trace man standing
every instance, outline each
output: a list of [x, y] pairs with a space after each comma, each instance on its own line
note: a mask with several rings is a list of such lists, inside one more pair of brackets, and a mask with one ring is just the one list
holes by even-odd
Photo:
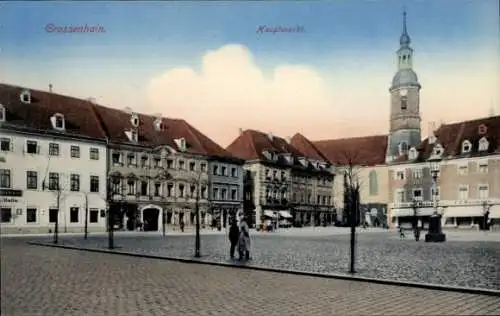
[[240, 234], [239, 243], [240, 260], [243, 259], [243, 255], [247, 261], [250, 259], [250, 246], [249, 227], [244, 216], [240, 222]]
[[230, 255], [231, 259], [234, 259], [234, 254], [236, 247], [237, 246], [240, 233], [235, 219], [234, 218], [231, 222], [230, 230], [229, 231], [230, 251]]

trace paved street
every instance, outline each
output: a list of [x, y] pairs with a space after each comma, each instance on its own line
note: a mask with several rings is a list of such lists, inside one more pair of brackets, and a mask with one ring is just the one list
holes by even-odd
[[[500, 252], [499, 234], [449, 232], [449, 241], [445, 243], [434, 243], [416, 242], [410, 238], [403, 240], [396, 238], [394, 232], [366, 231], [359, 234], [357, 246], [357, 267], [358, 275], [366, 277], [467, 287], [474, 287], [500, 290], [499, 268]], [[268, 267], [326, 273], [347, 273], [349, 262], [349, 237], [346, 230], [338, 230], [328, 235], [313, 233], [294, 236], [284, 231], [278, 234], [252, 234], [252, 260], [249, 265], [264, 266]], [[122, 234], [116, 238], [116, 244], [120, 246], [119, 250], [152, 255], [185, 258], [192, 258], [194, 251], [194, 235], [170, 235], [163, 239], [156, 234], [150, 235], [140, 235]], [[202, 235], [202, 260], [231, 263], [228, 258], [228, 241], [226, 236], [218, 234]], [[68, 245], [96, 248], [107, 248], [107, 236], [94, 236], [85, 242], [81, 236], [61, 236], [61, 242]], [[470, 237], [471, 242], [458, 237], [464, 234]], [[50, 237], [42, 238], [33, 239], [51, 241]]]
[[7, 316], [50, 315], [111, 315], [116, 316], [147, 315], [246, 315], [376, 315], [498, 315], [500, 311], [500, 301], [499, 297], [473, 295], [337, 280], [317, 278], [193, 264], [185, 264], [166, 261], [26, 245], [24, 239], [2, 239], [1, 278], [1, 314]]

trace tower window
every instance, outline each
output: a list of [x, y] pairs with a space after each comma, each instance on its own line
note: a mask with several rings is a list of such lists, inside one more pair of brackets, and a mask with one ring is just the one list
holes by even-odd
[[406, 97], [402, 97], [401, 100], [401, 110], [406, 110], [407, 108], [407, 99]]

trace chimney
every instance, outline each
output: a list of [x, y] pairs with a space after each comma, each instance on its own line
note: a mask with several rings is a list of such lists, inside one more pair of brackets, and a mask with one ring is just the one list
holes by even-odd
[[285, 138], [285, 139], [288, 144], [291, 144], [292, 137], [288, 136]]
[[239, 135], [242, 135], [243, 133], [243, 129], [241, 128], [239, 128]]
[[49, 84], [49, 92], [53, 93], [51, 92], [53, 92], [52, 87], [53, 89], [53, 85], [51, 84]]
[[274, 137], [274, 136], [271, 131], [270, 133], [269, 131], [268, 135], [267, 135], [270, 141], [273, 141]]

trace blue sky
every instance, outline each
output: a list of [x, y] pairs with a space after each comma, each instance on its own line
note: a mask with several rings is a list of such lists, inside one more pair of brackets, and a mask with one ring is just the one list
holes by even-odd
[[[256, 66], [265, 73], [270, 73], [279, 65], [306, 65], [317, 70], [328, 84], [342, 80], [338, 74], [368, 71], [386, 86], [395, 70], [394, 57], [402, 27], [402, 13], [404, 5], [408, 12], [408, 28], [415, 50], [416, 60], [435, 61], [455, 68], [461, 67], [471, 59], [487, 59], [494, 63], [499, 51], [498, 0], [474, 0], [372, 1], [340, 1], [208, 2], [6, 2], [0, 3], [0, 80], [45, 89], [50, 80], [60, 91], [80, 96], [95, 95], [107, 102], [144, 103], [151, 79], [175, 67], [189, 67], [196, 71], [202, 69], [202, 58], [207, 52], [231, 44], [243, 45], [250, 51]], [[102, 25], [106, 33], [68, 34], [45, 32], [46, 24], [61, 26]], [[259, 34], [255, 31], [260, 25], [275, 26], [303, 26], [306, 32], [293, 34]], [[119, 83], [121, 92], [111, 92]], [[135, 90], [136, 96], [122, 91]], [[120, 99], [110, 94], [123, 94]], [[451, 65], [450, 58], [458, 62]], [[496, 96], [491, 96], [497, 104]]]

